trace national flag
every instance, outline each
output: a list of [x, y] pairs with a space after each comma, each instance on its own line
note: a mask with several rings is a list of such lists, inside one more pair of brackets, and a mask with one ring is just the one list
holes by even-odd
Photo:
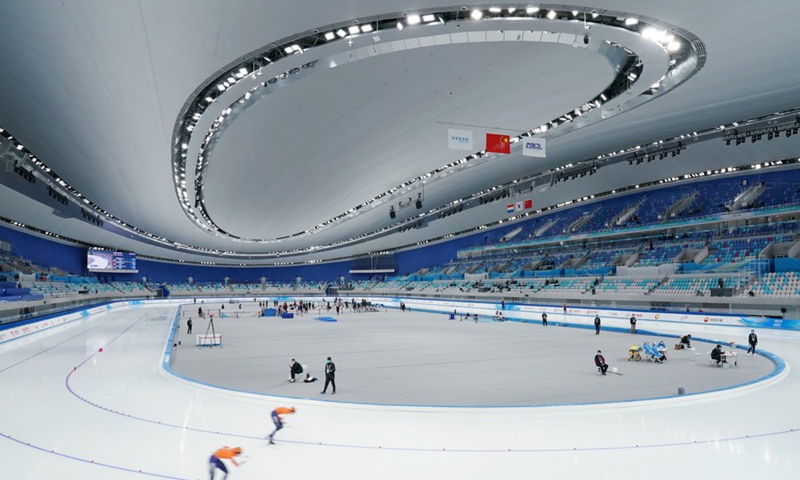
[[509, 135], [486, 133], [486, 151], [491, 153], [510, 154], [510, 139]]
[[523, 202], [521, 201], [517, 202], [516, 203], [516, 211], [520, 211], [523, 210]]
[[448, 149], [467, 150], [474, 150], [473, 145], [473, 132], [470, 130], [448, 129]]
[[546, 157], [546, 139], [542, 138], [534, 137], [529, 137], [521, 141], [523, 144], [523, 156], [542, 157]]
[[515, 204], [511, 203], [512, 204], [507, 204], [507, 213], [513, 213], [515, 210]]
[[524, 202], [524, 209], [529, 209], [533, 208], [533, 204], [532, 199], [525, 199]]

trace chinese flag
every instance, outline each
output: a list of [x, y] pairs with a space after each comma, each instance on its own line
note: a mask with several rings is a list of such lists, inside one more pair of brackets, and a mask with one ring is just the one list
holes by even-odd
[[524, 200], [524, 207], [525, 209], [529, 209], [533, 208], [533, 204], [532, 199], [528, 199]]
[[491, 153], [510, 154], [510, 139], [509, 135], [496, 134], [490, 133], [486, 133], [486, 151]]

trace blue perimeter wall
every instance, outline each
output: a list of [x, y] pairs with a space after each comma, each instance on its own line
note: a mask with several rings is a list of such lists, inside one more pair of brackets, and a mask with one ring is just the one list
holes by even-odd
[[[140, 281], [144, 275], [152, 282], [185, 282], [191, 275], [195, 282], [221, 282], [227, 276], [234, 282], [259, 282], [262, 275], [270, 281], [293, 282], [299, 276], [305, 281], [334, 281], [343, 276], [347, 280], [368, 279], [370, 274], [350, 274], [351, 261], [288, 267], [223, 267], [201, 266], [152, 261], [137, 257], [138, 274], [89, 274], [86, 269], [86, 248], [67, 245], [19, 231], [0, 226], [0, 239], [12, 244], [12, 254], [42, 266], [54, 266], [74, 274], [97, 277], [102, 281], [122, 281], [129, 282]], [[426, 267], [445, 263], [455, 258], [456, 252], [460, 249], [487, 243], [511, 229], [503, 228], [470, 236], [395, 254], [396, 275], [407, 275]]]

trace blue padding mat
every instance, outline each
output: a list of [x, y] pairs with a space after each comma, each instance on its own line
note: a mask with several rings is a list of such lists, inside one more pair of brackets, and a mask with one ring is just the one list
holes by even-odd
[[335, 318], [331, 317], [315, 317], [315, 321], [316, 320], [324, 322], [337, 322], [337, 320]]

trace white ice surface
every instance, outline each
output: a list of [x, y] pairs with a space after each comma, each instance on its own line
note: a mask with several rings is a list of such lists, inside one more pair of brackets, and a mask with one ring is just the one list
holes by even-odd
[[[230, 480], [261, 479], [491, 479], [743, 478], [782, 479], [799, 478], [800, 459], [800, 381], [791, 368], [800, 358], [800, 337], [782, 332], [760, 331], [761, 346], [787, 360], [787, 375], [761, 385], [709, 394], [656, 401], [569, 407], [466, 409], [352, 405], [307, 400], [293, 401], [298, 410], [270, 447], [262, 438], [272, 430], [269, 412], [286, 401], [264, 396], [248, 396], [196, 386], [171, 377], [159, 368], [176, 307], [143, 306], [103, 313], [59, 331], [35, 335], [35, 340], [0, 348], [0, 459], [5, 479], [135, 479], [149, 478], [206, 479], [208, 455], [223, 445], [242, 446], [247, 461], [239, 468], [231, 467]], [[717, 336], [742, 339], [741, 329], [721, 328]]]

